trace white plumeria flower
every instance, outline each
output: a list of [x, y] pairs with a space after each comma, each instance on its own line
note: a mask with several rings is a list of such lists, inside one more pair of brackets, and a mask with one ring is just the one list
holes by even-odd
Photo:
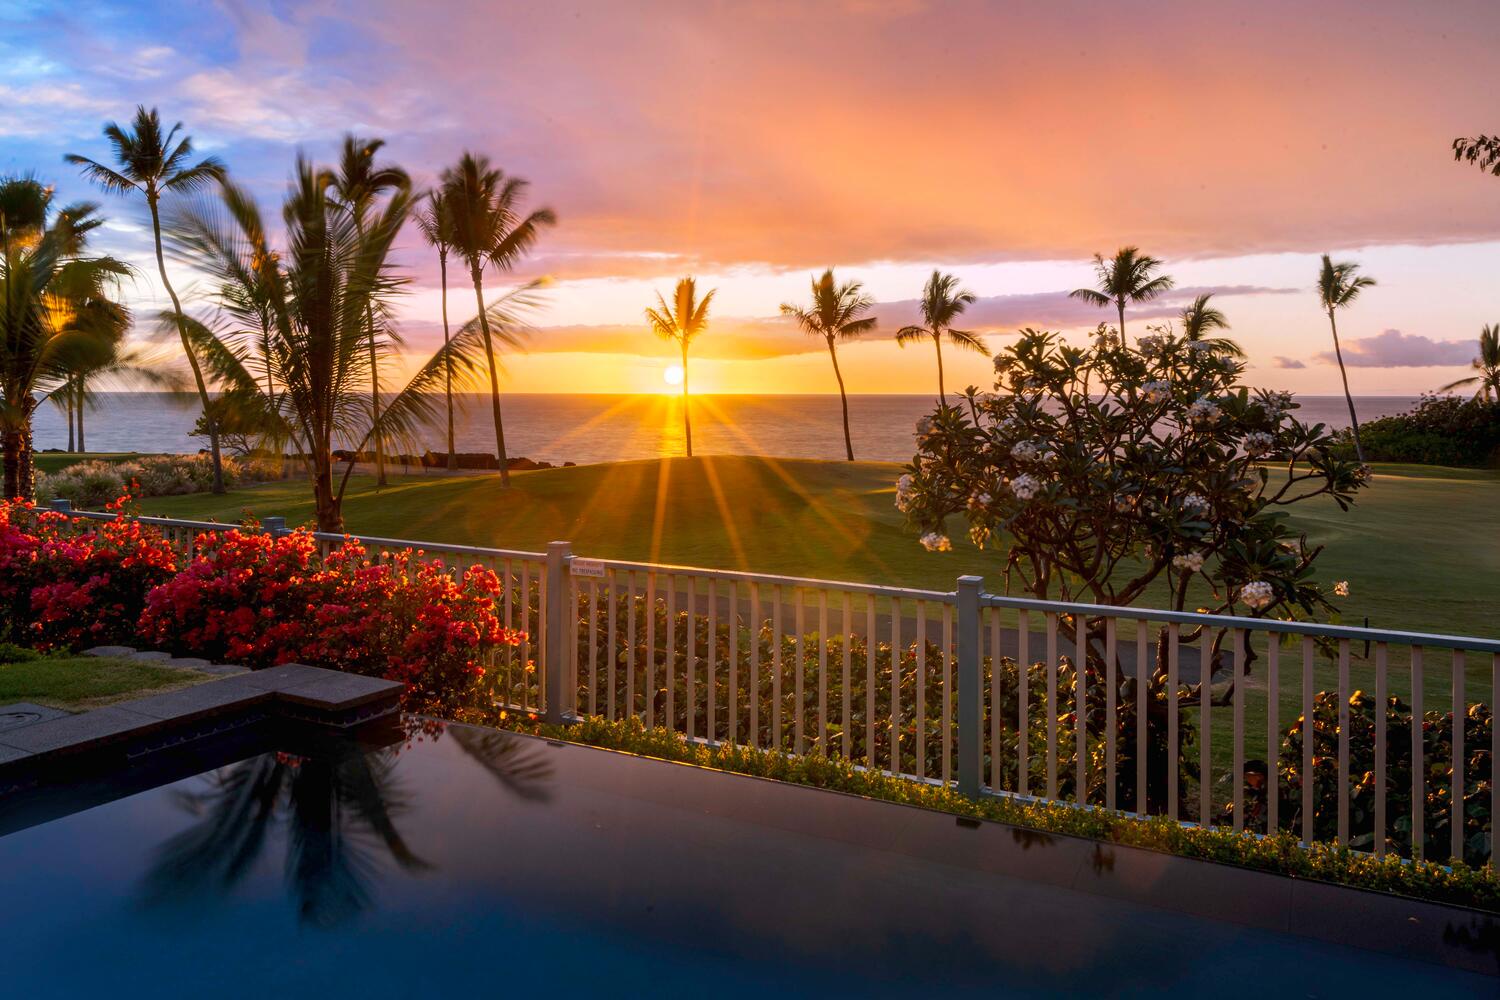
[[911, 474], [904, 474], [898, 478], [896, 486], [895, 505], [898, 510], [904, 513], [908, 512], [913, 507], [915, 480]]
[[1240, 601], [1252, 609], [1259, 610], [1268, 606], [1274, 601], [1274, 590], [1269, 582], [1261, 581], [1253, 581], [1246, 584], [1240, 590]]
[[1190, 492], [1183, 497], [1181, 501], [1181, 505], [1185, 510], [1196, 511], [1203, 513], [1208, 512], [1210, 508], [1210, 503], [1208, 499], [1200, 493], [1194, 492]]
[[1170, 398], [1170, 383], [1164, 380], [1155, 380], [1144, 383], [1141, 387], [1141, 391], [1147, 402], [1162, 402]]
[[1186, 415], [1190, 422], [1197, 424], [1205, 424], [1210, 423], [1217, 419], [1220, 411], [1216, 404], [1205, 396], [1199, 398], [1187, 408]]
[[1336, 597], [1348, 597], [1350, 592], [1349, 584], [1347, 580], [1336, 581], [1333, 587], [1333, 592]]
[[1200, 572], [1206, 560], [1202, 552], [1194, 551], [1173, 556], [1172, 563], [1174, 568], [1195, 573]]
[[1034, 443], [1027, 441], [1021, 441], [1011, 446], [1009, 453], [1011, 458], [1019, 463], [1028, 464], [1036, 461], [1041, 455], [1041, 449]]
[[1030, 474], [1023, 474], [1011, 480], [1009, 484], [1012, 493], [1020, 500], [1027, 501], [1034, 498], [1041, 490], [1042, 481]]
[[1141, 354], [1149, 357], [1150, 356], [1162, 353], [1165, 347], [1165, 342], [1162, 337], [1155, 335], [1148, 335], [1138, 339], [1138, 347]]
[[1244, 447], [1247, 454], [1252, 457], [1262, 457], [1273, 451], [1275, 447], [1275, 439], [1271, 434], [1264, 432], [1254, 432], [1247, 435], [1244, 440]]
[[925, 549], [931, 552], [946, 552], [952, 549], [951, 541], [946, 535], [936, 532], [930, 532], [920, 537], [920, 542]]

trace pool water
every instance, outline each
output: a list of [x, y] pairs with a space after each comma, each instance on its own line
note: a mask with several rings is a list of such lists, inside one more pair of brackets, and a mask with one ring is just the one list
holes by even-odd
[[[1153, 995], [1161, 992], [1325, 996], [1447, 990], [1493, 995], [1495, 980], [1430, 964], [1202, 919], [973, 867], [907, 850], [934, 814], [484, 730], [451, 727], [437, 738], [380, 750], [336, 743], [308, 756], [265, 752], [23, 829], [1, 800], [0, 879], [0, 979], [8, 996], [416, 997], [508, 994], [698, 996]], [[1026, 867], [1046, 868], [1049, 848], [1019, 836], [1004, 841]], [[869, 826], [887, 816], [893, 832], [887, 847], [871, 847]], [[823, 835], [810, 835], [787, 817], [820, 813]], [[933, 836], [956, 836], [949, 818]]]

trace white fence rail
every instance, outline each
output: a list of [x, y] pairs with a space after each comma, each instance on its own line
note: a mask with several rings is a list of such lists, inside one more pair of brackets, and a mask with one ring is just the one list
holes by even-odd
[[[1500, 640], [1026, 599], [987, 594], [979, 577], [961, 577], [952, 593], [581, 557], [560, 541], [538, 553], [350, 535], [374, 552], [413, 549], [490, 568], [502, 580], [504, 624], [527, 634], [522, 646], [503, 653], [492, 672], [496, 702], [564, 723], [580, 715], [638, 719], [695, 739], [843, 758], [904, 777], [950, 784], [968, 794], [1016, 795], [1262, 833], [1290, 830], [1303, 841], [1335, 841], [1372, 853], [1480, 863], [1491, 856], [1493, 817], [1500, 812], [1500, 733], [1491, 710], [1500, 698]], [[189, 556], [199, 534], [233, 526], [141, 517]], [[324, 555], [346, 536], [319, 534]], [[281, 519], [265, 519], [264, 530], [285, 532]], [[114, 515], [70, 512], [94, 520]]]

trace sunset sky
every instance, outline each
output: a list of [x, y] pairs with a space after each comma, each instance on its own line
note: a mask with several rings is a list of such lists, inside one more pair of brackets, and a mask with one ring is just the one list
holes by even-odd
[[[98, 245], [143, 265], [131, 300], [149, 310], [158, 290], [141, 206], [91, 192], [61, 160], [66, 151], [106, 157], [100, 126], [145, 102], [186, 125], [202, 150], [219, 154], [273, 213], [298, 148], [326, 162], [346, 130], [388, 139], [387, 154], [425, 184], [467, 147], [532, 181], [533, 204], [552, 206], [561, 218], [525, 271], [554, 278], [527, 354], [508, 359], [510, 391], [661, 391], [672, 351], [646, 333], [641, 310], [684, 273], [718, 290], [716, 323], [695, 354], [694, 389], [707, 392], [835, 392], [826, 353], [775, 316], [780, 302], [805, 298], [810, 274], [832, 264], [879, 299], [880, 331], [842, 353], [851, 392], [931, 391], [931, 350], [898, 349], [891, 340], [934, 266], [955, 272], [980, 298], [970, 324], [998, 346], [1024, 324], [1080, 333], [1110, 315], [1066, 299], [1066, 290], [1093, 282], [1089, 257], [1131, 242], [1166, 260], [1182, 294], [1126, 315], [1133, 335], [1199, 291], [1213, 291], [1251, 357], [1251, 382], [1319, 394], [1338, 390], [1327, 328], [1311, 289], [1320, 252], [1356, 260], [1379, 282], [1340, 320], [1356, 394], [1414, 394], [1460, 377], [1483, 324], [1500, 322], [1500, 180], [1451, 159], [1453, 137], [1500, 131], [1491, 67], [1500, 11], [1494, 0], [1435, 4], [1360, 2], [946, 3], [922, 0], [630, 3], [405, 2], [56, 4], [12, 0], [0, 8], [0, 173], [35, 172], [71, 198], [99, 198], [113, 219]], [[436, 261], [410, 232], [401, 255], [416, 280], [400, 311], [413, 357], [440, 341]], [[948, 384], [989, 383], [987, 360], [955, 358]], [[460, 283], [450, 305], [455, 321], [472, 316], [471, 293]]]

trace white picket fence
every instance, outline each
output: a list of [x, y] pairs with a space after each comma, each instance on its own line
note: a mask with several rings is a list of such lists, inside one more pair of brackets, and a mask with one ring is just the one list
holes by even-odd
[[[669, 728], [691, 739], [843, 758], [903, 777], [952, 785], [962, 793], [1024, 796], [1261, 833], [1289, 829], [1304, 841], [1333, 840], [1374, 853], [1480, 862], [1491, 855], [1492, 818], [1500, 809], [1500, 732], [1489, 711], [1500, 697], [1500, 640], [1039, 600], [988, 594], [980, 577], [960, 577], [951, 593], [577, 556], [566, 541], [529, 552], [351, 535], [373, 552], [410, 549], [492, 569], [503, 582], [503, 624], [527, 633], [522, 646], [501, 653], [491, 671], [497, 703], [563, 724], [587, 714]], [[187, 555], [199, 534], [232, 526], [143, 517]], [[325, 552], [346, 536], [316, 535]], [[262, 529], [284, 533], [284, 523], [271, 517]], [[68, 511], [89, 520], [113, 515]]]

